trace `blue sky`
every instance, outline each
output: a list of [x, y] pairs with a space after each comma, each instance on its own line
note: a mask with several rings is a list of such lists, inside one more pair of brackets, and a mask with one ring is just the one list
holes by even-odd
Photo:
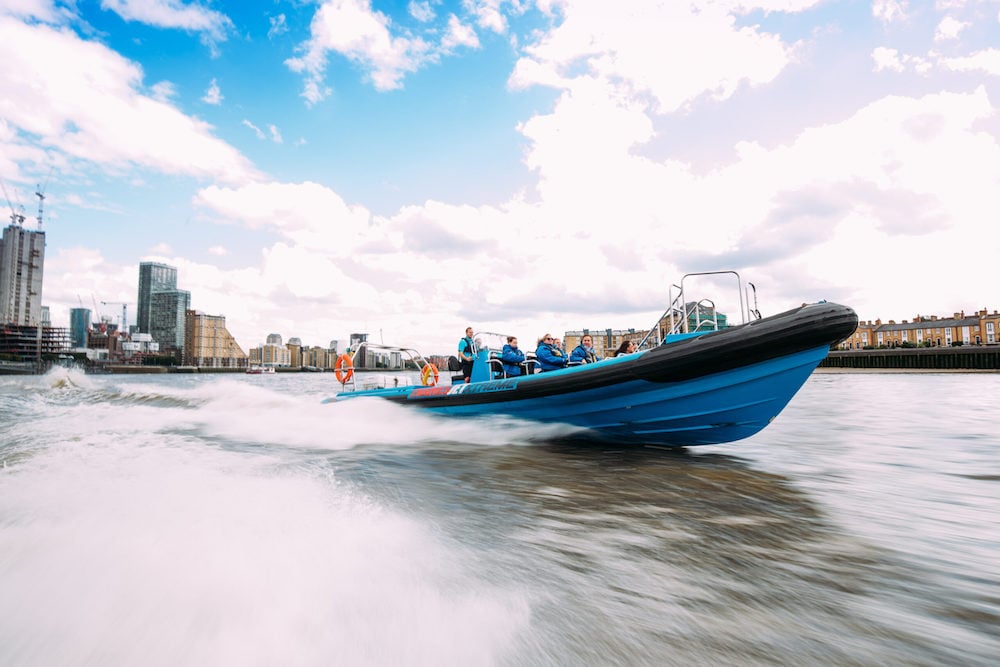
[[820, 298], [848, 303], [866, 320], [1000, 307], [996, 211], [1000, 210], [1000, 2], [971, 0], [624, 2], [554, 0], [185, 2], [181, 0], [0, 0], [0, 174], [14, 206], [36, 215], [35, 186], [45, 181], [47, 249], [43, 298], [56, 324], [67, 324], [69, 307], [126, 300], [133, 322], [139, 261], [174, 264], [196, 310], [222, 315], [244, 350], [276, 332], [314, 346], [364, 330], [429, 353], [451, 350], [467, 324], [532, 341], [547, 330], [647, 327], [665, 307], [669, 285], [691, 270], [737, 269], [756, 284], [765, 315]]

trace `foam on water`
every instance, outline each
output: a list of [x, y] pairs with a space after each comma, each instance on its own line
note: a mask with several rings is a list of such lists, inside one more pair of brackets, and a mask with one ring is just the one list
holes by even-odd
[[[283, 446], [340, 449], [376, 442], [413, 442], [414, 431], [435, 426], [431, 418], [385, 404], [329, 405], [232, 380], [201, 381], [190, 387], [162, 386], [147, 380], [94, 380], [70, 371], [0, 386], [0, 415], [8, 417], [0, 450], [0, 522], [0, 665], [352, 664], [495, 664], [529, 622], [531, 603], [526, 592], [506, 589], [477, 577], [476, 555], [437, 532], [434, 527], [376, 504], [349, 485], [339, 484], [331, 462], [290, 458]], [[220, 441], [270, 445], [243, 449], [219, 445]], [[31, 412], [12, 398], [32, 394]]]

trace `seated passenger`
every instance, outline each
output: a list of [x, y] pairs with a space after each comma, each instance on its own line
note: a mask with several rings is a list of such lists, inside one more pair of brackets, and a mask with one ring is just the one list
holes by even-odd
[[518, 349], [517, 337], [512, 336], [507, 336], [507, 345], [504, 345], [501, 356], [501, 360], [503, 364], [503, 371], [507, 377], [516, 377], [522, 375], [522, 365], [525, 361], [525, 356], [523, 352]]
[[581, 363], [593, 363], [600, 360], [593, 348], [593, 338], [589, 334], [583, 336], [580, 343], [572, 352], [570, 356], [570, 362]]
[[635, 352], [637, 350], [637, 346], [635, 342], [631, 340], [627, 340], [622, 342], [618, 349], [616, 351], [614, 356], [616, 357]]
[[566, 367], [568, 360], [562, 350], [554, 346], [552, 334], [547, 334], [538, 340], [538, 346], [536, 350], [536, 357], [539, 367], [542, 372], [557, 370]]

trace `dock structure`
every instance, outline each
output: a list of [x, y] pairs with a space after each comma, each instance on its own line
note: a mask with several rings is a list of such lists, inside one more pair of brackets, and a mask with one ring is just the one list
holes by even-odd
[[982, 371], [1000, 371], [1000, 345], [982, 346], [933, 347], [925, 348], [899, 348], [856, 350], [833, 350], [818, 368], [831, 368], [885, 370], [928, 370], [951, 371], [973, 370]]

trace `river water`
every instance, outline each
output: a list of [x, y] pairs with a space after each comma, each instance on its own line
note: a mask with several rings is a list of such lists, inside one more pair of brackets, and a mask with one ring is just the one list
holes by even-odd
[[816, 374], [768, 429], [741, 443], [676, 451], [587, 445], [515, 420], [450, 421], [376, 400], [321, 404], [336, 388], [329, 374], [94, 376], [58, 369], [42, 377], [0, 377], [0, 665], [165, 665], [995, 665], [1000, 653], [1000, 375]]

